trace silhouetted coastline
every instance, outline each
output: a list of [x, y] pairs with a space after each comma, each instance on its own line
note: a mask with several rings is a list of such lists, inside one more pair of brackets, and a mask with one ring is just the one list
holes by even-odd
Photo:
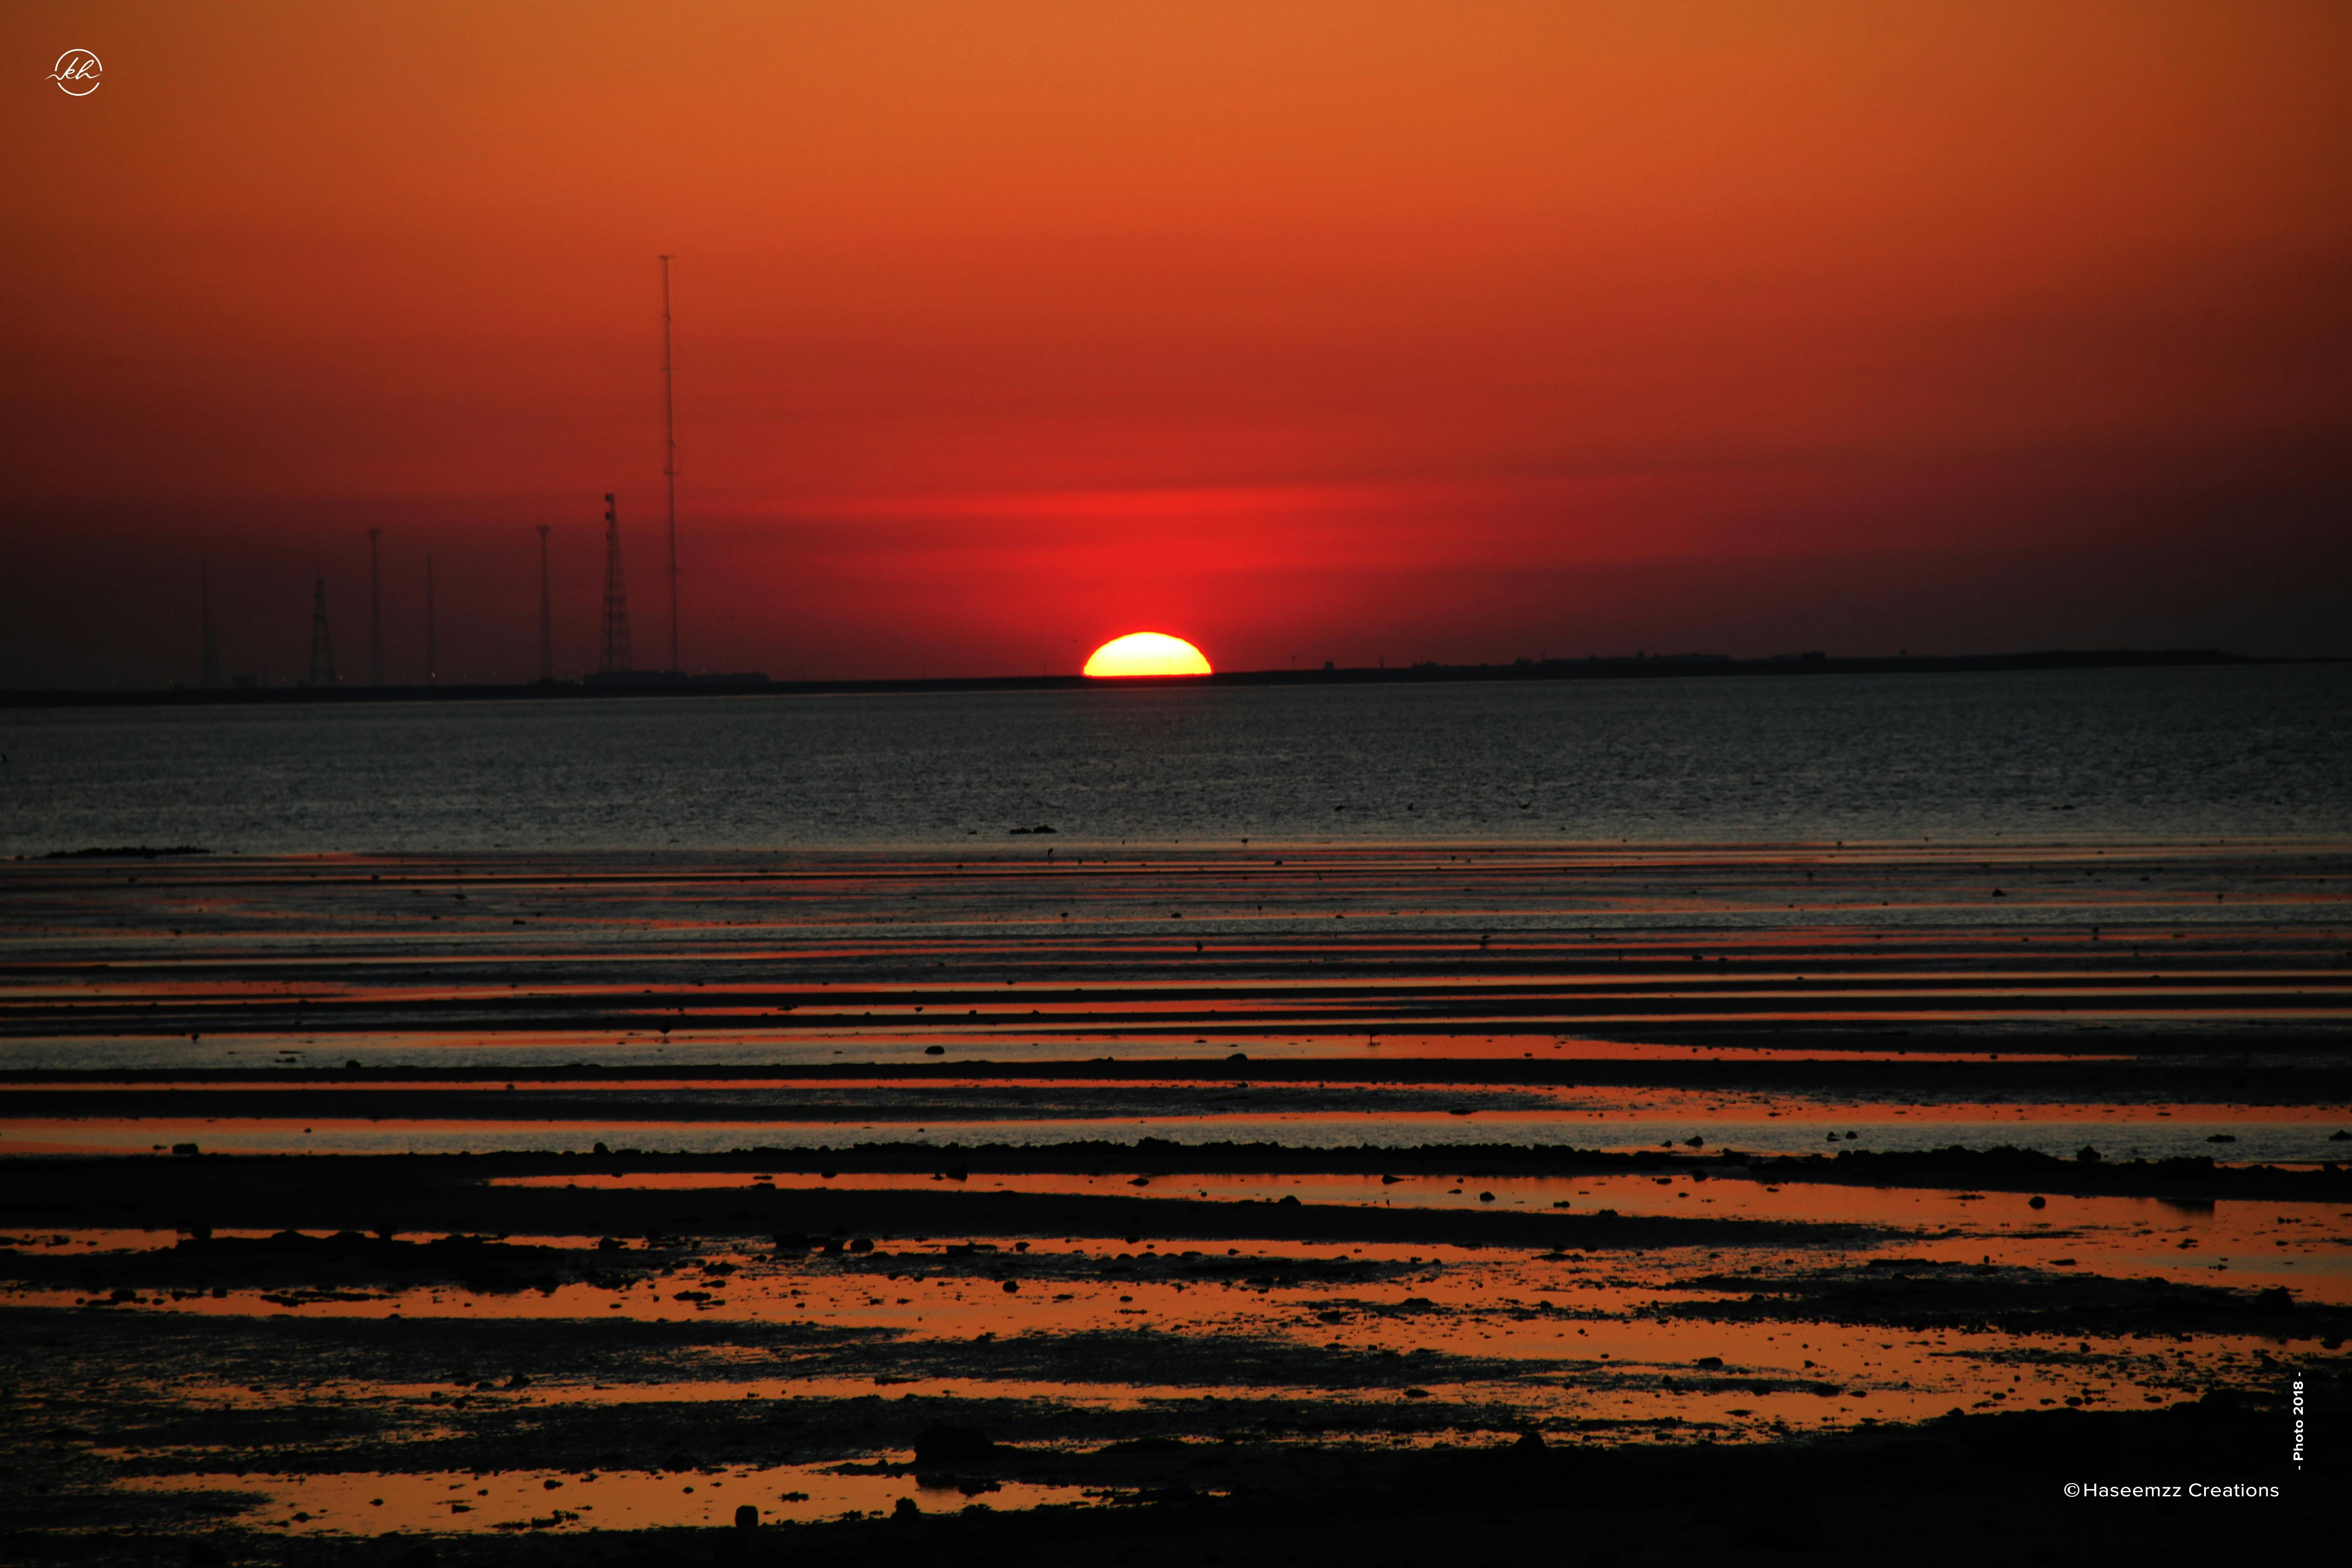
[[1817, 651], [1751, 659], [1709, 654], [1638, 655], [1514, 660], [1507, 664], [1333, 667], [1223, 671], [1206, 676], [1131, 677], [1108, 681], [1076, 675], [897, 678], [810, 680], [772, 679], [761, 672], [693, 674], [651, 671], [508, 684], [362, 685], [109, 689], [65, 688], [0, 689], [0, 708], [176, 705], [208, 706], [776, 695], [1045, 691], [1146, 686], [1233, 688], [1307, 685], [1965, 673], [2340, 663], [2335, 657], [2265, 658], [2207, 648], [2057, 650], [1952, 656], [1832, 656]]

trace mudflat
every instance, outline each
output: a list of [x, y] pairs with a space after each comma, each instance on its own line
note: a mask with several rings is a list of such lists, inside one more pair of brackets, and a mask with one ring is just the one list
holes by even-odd
[[[2210, 1550], [2315, 1537], [2341, 1479], [2323, 1413], [2341, 1405], [2352, 1295], [2352, 847], [2307, 842], [1986, 846], [1227, 846], [1107, 854], [1025, 841], [1010, 850], [431, 857], [83, 857], [0, 865], [0, 1309], [9, 1551], [27, 1562], [613, 1560], [763, 1555], [822, 1562], [1005, 1561], [1081, 1552], [1134, 1562], [1510, 1560], [1538, 1551], [1634, 1563], [1739, 1549], [1827, 1555]], [[2203, 1499], [2101, 1499], [2097, 1487], [2219, 1488]]]

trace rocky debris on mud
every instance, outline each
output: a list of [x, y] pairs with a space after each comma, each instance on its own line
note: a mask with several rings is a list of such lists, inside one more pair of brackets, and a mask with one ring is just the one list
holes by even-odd
[[1794, 1321], [2019, 1333], [2114, 1334], [2248, 1333], [2285, 1339], [2322, 1341], [2352, 1333], [2352, 1310], [2299, 1301], [2284, 1286], [2251, 1290], [2181, 1283], [2157, 1278], [2130, 1279], [1914, 1258], [1877, 1258], [1857, 1268], [1823, 1268], [1789, 1276], [1706, 1274], [1675, 1281], [1673, 1289], [1748, 1293], [1739, 1300], [1661, 1303], [1643, 1309], [1644, 1316], [1722, 1321]]
[[369, 1300], [336, 1291], [340, 1286], [450, 1284], [483, 1294], [507, 1294], [582, 1281], [614, 1289], [666, 1261], [651, 1253], [562, 1248], [456, 1233], [419, 1242], [350, 1230], [318, 1236], [290, 1229], [258, 1237], [217, 1236], [202, 1227], [169, 1247], [114, 1250], [81, 1255], [0, 1249], [0, 1278], [39, 1288], [113, 1290], [140, 1288], [196, 1289], [293, 1287], [307, 1300]]

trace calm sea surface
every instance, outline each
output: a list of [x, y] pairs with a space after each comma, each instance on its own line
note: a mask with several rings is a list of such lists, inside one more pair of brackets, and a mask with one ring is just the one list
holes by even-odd
[[2352, 829], [2352, 667], [2321, 666], [1969, 675], [1871, 676], [982, 694], [21, 711], [0, 714], [0, 852], [18, 856], [100, 844], [199, 845], [220, 852], [937, 846], [1050, 824], [1063, 844], [1357, 840], [1739, 841], [2337, 837]]

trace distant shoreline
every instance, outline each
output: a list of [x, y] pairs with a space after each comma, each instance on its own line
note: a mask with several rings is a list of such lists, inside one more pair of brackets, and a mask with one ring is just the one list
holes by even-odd
[[1508, 664], [1298, 668], [1218, 672], [1208, 676], [1127, 678], [1114, 683], [1076, 675], [806, 680], [776, 680], [758, 673], [692, 675], [651, 671], [527, 683], [307, 687], [0, 689], [0, 708], [274, 705], [762, 695], [773, 696], [1075, 690], [1116, 685], [1249, 687], [1684, 678], [1993, 672], [2342, 663], [2336, 657], [2266, 658], [2196, 648], [2153, 650], [2053, 650], [1996, 655], [1836, 657], [1813, 652], [1759, 659], [1698, 654], [1517, 660]]

